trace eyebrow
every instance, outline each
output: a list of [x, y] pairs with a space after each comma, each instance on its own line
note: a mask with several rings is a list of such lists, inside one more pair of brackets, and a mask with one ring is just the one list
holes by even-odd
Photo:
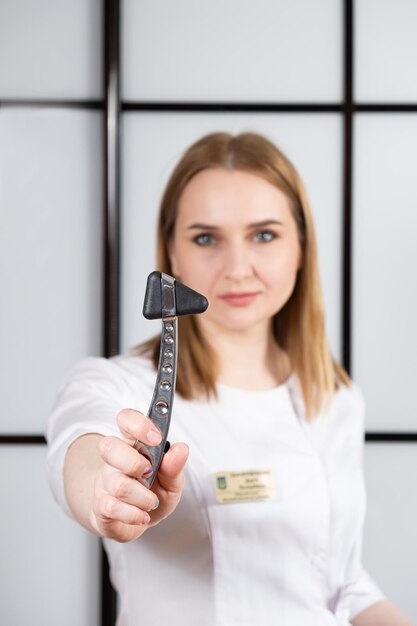
[[[250, 229], [264, 227], [271, 225], [275, 225], [284, 226], [284, 223], [280, 221], [271, 219], [267, 219], [262, 221], [249, 224], [246, 228], [249, 230]], [[200, 230], [211, 230], [216, 231], [220, 230], [220, 227], [213, 225], [201, 223], [194, 223], [187, 227], [187, 230], [197, 229]]]

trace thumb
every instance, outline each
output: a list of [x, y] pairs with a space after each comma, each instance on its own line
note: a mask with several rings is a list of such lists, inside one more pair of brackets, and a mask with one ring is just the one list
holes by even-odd
[[170, 494], [180, 494], [182, 490], [184, 482], [183, 470], [189, 455], [189, 447], [184, 443], [175, 443], [164, 456], [158, 472], [157, 478], [160, 488]]

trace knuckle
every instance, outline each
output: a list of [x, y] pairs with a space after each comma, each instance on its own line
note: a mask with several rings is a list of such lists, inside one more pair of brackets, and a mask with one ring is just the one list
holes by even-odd
[[118, 538], [118, 534], [113, 521], [111, 520], [102, 520], [101, 522], [101, 526], [100, 530], [102, 535], [107, 538], [117, 540]]
[[110, 452], [112, 447], [113, 443], [112, 439], [109, 437], [104, 437], [100, 440], [99, 445], [99, 452], [102, 458], [104, 459], [108, 458]]
[[157, 499], [154, 493], [152, 492], [148, 492], [145, 499], [145, 507], [144, 507], [146, 511], [150, 511], [154, 509]]
[[140, 438], [146, 422], [147, 418], [141, 413], [135, 409], [125, 408], [117, 413], [116, 417], [116, 421], [121, 431], [125, 433], [129, 436], [136, 438]]
[[134, 409], [128, 408], [124, 408], [118, 412], [116, 416], [116, 420], [119, 426], [125, 427], [130, 426], [136, 421], [136, 418], [140, 416], [140, 413]]
[[114, 489], [114, 496], [118, 498], [125, 498], [128, 496], [130, 489], [130, 482], [128, 478], [122, 476], [117, 479]]
[[150, 521], [150, 516], [145, 512], [141, 512], [140, 520], [139, 520], [138, 524], [143, 525], [148, 524]]
[[106, 463], [101, 469], [97, 476], [100, 478], [100, 481], [102, 485], [108, 485], [114, 475], [115, 471], [117, 471], [114, 467]]
[[114, 516], [116, 511], [117, 503], [118, 502], [113, 499], [114, 498], [108, 497], [104, 499], [103, 506], [103, 512], [106, 517], [112, 519]]
[[116, 420], [119, 424], [119, 420], [123, 421], [127, 416], [128, 412], [128, 409], [124, 408], [119, 411], [116, 416]]
[[135, 475], [133, 476], [140, 475], [142, 472], [142, 462], [141, 457], [138, 453], [136, 456], [137, 457], [132, 459], [128, 472], [129, 475]]
[[132, 523], [139, 526], [143, 525], [148, 522], [149, 518], [149, 516], [146, 510], [138, 509], [137, 510], [134, 516], [134, 519], [132, 519]]
[[139, 525], [143, 523], [143, 512], [139, 509], [134, 510], [136, 511], [131, 512], [130, 519], [130, 523], [135, 525]]

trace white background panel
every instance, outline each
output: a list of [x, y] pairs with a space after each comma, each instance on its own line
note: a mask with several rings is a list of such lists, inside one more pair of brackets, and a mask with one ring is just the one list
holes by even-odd
[[417, 17], [417, 2], [412, 0], [358, 0], [354, 3], [355, 18], [355, 100], [362, 102], [396, 102], [406, 102], [417, 101], [417, 81], [415, 80], [417, 64], [417, 39], [416, 35]]
[[2, 520], [0, 538], [0, 576], [1, 584], [0, 623], [5, 626], [41, 625], [46, 626], [94, 626], [98, 624], [99, 614], [99, 540], [72, 521], [58, 508], [49, 490], [46, 473], [46, 446], [2, 446], [0, 448], [0, 492], [2, 496]]
[[62, 378], [73, 362], [87, 354], [99, 354], [101, 347], [101, 238], [102, 228], [101, 123], [99, 114], [77, 111], [3, 109], [0, 113], [0, 285], [2, 296], [0, 332], [1, 407], [0, 432], [41, 432]]
[[364, 564], [385, 595], [417, 624], [416, 584], [417, 576], [417, 541], [416, 537], [417, 517], [417, 505], [415, 497], [415, 478], [417, 474], [416, 443], [384, 444], [372, 442], [365, 445], [365, 468], [368, 496], [368, 506], [364, 537]]
[[191, 143], [207, 133], [222, 130], [232, 132], [253, 131], [263, 133], [283, 149], [299, 170], [308, 190], [317, 224], [321, 266], [328, 316], [329, 335], [333, 352], [339, 357], [340, 335], [341, 251], [341, 121], [338, 115], [270, 114], [126, 114], [123, 119], [124, 165], [123, 177], [122, 264], [122, 349], [126, 350], [159, 330], [159, 322], [151, 323], [142, 317], [142, 307], [147, 275], [154, 269], [156, 217], [162, 191], [170, 173], [183, 152]]
[[101, 59], [102, 17], [102, 1], [96, 0], [0, 0], [0, 98], [98, 98], [102, 91], [102, 63]]
[[364, 391], [367, 402], [367, 428], [372, 430], [417, 430], [417, 400], [415, 392], [415, 378], [417, 370], [417, 284], [416, 280], [417, 252], [415, 237], [417, 229], [417, 188], [415, 184], [415, 147], [417, 143], [417, 115], [357, 115], [355, 132], [354, 179], [353, 317], [353, 375]]
[[172, 2], [161, 0], [124, 0], [122, 8], [123, 81], [123, 100], [192, 100], [294, 101], [337, 101], [341, 100], [342, 70], [342, 0], [264, 0], [257, 2], [250, 0], [212, 0], [208, 2], [196, 2], [192, 0], [176, 0]]

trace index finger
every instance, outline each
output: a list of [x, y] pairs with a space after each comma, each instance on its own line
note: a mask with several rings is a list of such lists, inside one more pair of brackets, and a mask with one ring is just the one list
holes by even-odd
[[137, 440], [152, 446], [157, 446], [162, 440], [162, 436], [159, 430], [148, 417], [135, 409], [125, 408], [118, 413], [116, 418], [118, 426], [124, 438], [133, 444]]

